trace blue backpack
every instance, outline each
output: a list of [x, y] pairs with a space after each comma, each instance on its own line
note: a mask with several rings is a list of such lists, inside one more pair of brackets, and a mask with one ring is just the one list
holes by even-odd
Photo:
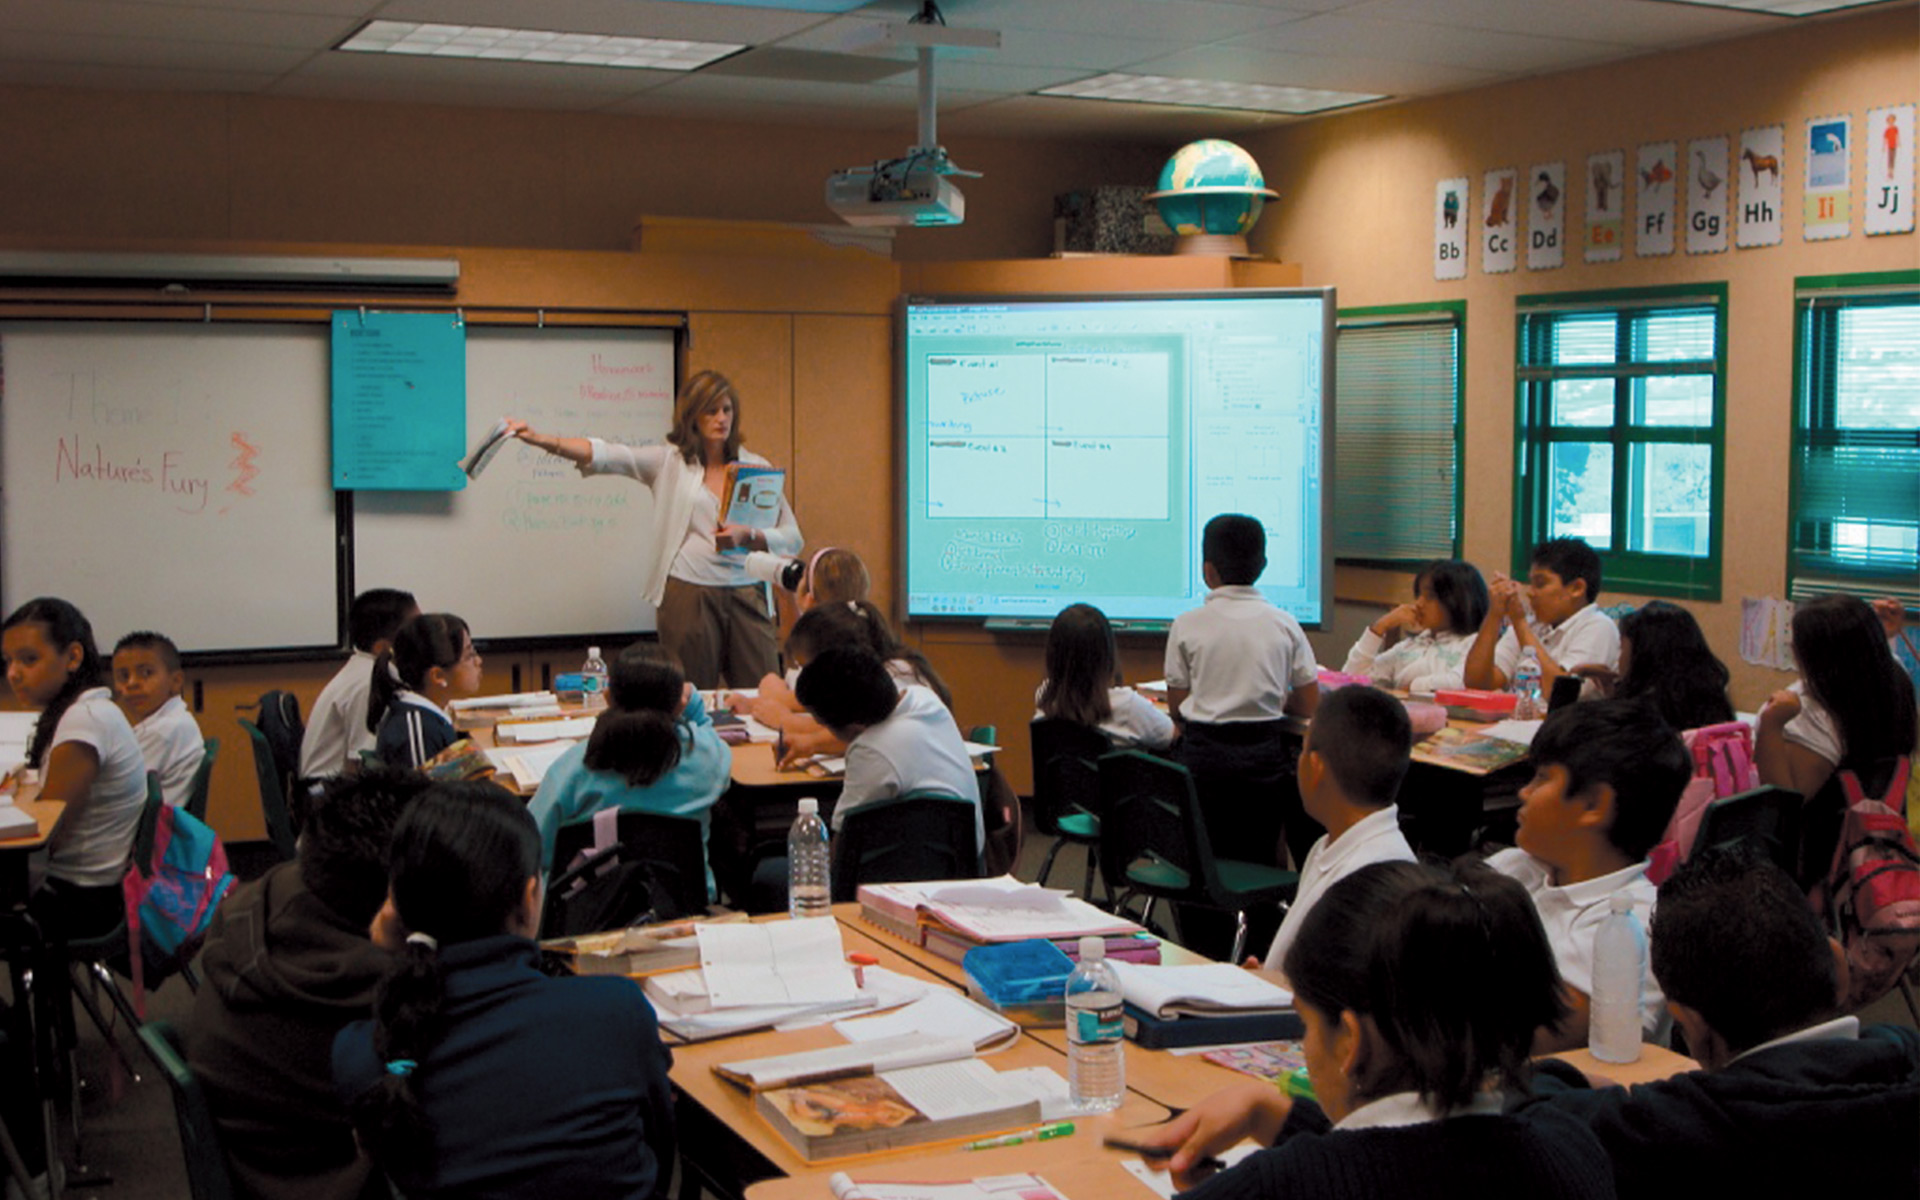
[[210, 827], [184, 810], [161, 803], [151, 805], [136, 838], [135, 851], [123, 883], [129, 939], [130, 972], [135, 988], [134, 1005], [144, 1018], [144, 993], [149, 981], [156, 984], [183, 968], [200, 948], [218, 904], [235, 883], [222, 842]]

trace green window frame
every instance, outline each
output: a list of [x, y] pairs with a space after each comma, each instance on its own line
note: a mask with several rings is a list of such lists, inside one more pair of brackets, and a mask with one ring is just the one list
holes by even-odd
[[1716, 601], [1720, 598], [1723, 548], [1727, 335], [1727, 290], [1725, 283], [1517, 297], [1516, 446], [1513, 565], [1516, 576], [1524, 575], [1531, 546], [1552, 536], [1582, 536], [1600, 553], [1606, 591]]
[[1340, 310], [1336, 346], [1334, 556], [1343, 565], [1412, 570], [1435, 559], [1460, 556], [1464, 462], [1465, 300]]
[[1920, 609], [1920, 270], [1857, 275], [1803, 277], [1795, 280], [1794, 413], [1788, 551], [1788, 594], [1796, 601], [1834, 592], [1898, 596], [1909, 609]]

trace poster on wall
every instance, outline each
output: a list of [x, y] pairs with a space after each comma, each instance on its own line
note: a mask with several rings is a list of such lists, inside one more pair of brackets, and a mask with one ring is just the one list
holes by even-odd
[[1434, 279], [1439, 280], [1456, 280], [1466, 276], [1465, 248], [1469, 195], [1469, 181], [1466, 176], [1440, 181], [1436, 187], [1434, 227]]
[[1782, 239], [1783, 188], [1781, 167], [1784, 154], [1784, 125], [1773, 125], [1745, 130], [1741, 135], [1739, 160], [1734, 169], [1738, 184], [1735, 244], [1743, 248], [1778, 245]]
[[1527, 262], [1529, 270], [1538, 271], [1556, 269], [1564, 265], [1565, 162], [1534, 165], [1528, 169], [1529, 184]]
[[1688, 145], [1686, 228], [1686, 249], [1688, 254], [1722, 253], [1728, 249], [1728, 243], [1729, 141], [1723, 136], [1692, 140]]
[[1910, 233], [1916, 229], [1913, 208], [1915, 180], [1915, 162], [1912, 142], [1916, 105], [1908, 104], [1869, 110], [1865, 127], [1867, 174], [1867, 185], [1863, 228], [1867, 235]]
[[1640, 145], [1636, 158], [1636, 255], [1641, 257], [1671, 255], [1675, 247], [1674, 222], [1676, 194], [1675, 142], [1662, 142]]
[[1850, 122], [1846, 115], [1808, 119], [1806, 126], [1806, 169], [1803, 202], [1803, 237], [1808, 241], [1844, 238], [1850, 234]]
[[1483, 232], [1482, 255], [1483, 272], [1489, 274], [1510, 273], [1516, 268], [1516, 231], [1517, 227], [1515, 197], [1517, 173], [1514, 169], [1488, 171], [1484, 177], [1485, 202], [1482, 225]]
[[1621, 150], [1590, 155], [1587, 160], [1585, 213], [1586, 217], [1585, 260], [1589, 262], [1612, 262], [1621, 259], [1624, 237], [1625, 155]]

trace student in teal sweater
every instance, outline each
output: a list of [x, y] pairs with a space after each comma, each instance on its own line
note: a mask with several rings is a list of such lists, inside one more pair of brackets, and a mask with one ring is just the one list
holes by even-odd
[[[585, 820], [606, 809], [699, 818], [705, 845], [711, 808], [729, 784], [732, 754], [715, 731], [701, 699], [667, 652], [651, 643], [635, 643], [616, 656], [609, 671], [609, 707], [601, 713], [589, 738], [566, 751], [548, 770], [529, 808], [541, 833], [543, 869], [552, 874], [568, 866], [552, 862], [557, 831], [563, 825]], [[717, 896], [710, 865], [706, 873], [709, 898]]]

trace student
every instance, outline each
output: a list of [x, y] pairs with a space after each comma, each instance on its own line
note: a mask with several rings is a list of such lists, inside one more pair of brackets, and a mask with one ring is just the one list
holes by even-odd
[[818, 606], [840, 603], [868, 601], [871, 587], [870, 575], [860, 556], [853, 551], [838, 547], [825, 547], [812, 556], [795, 592], [796, 605], [802, 613]]
[[847, 745], [844, 785], [831, 817], [832, 830], [840, 831], [847, 815], [870, 803], [918, 791], [931, 791], [964, 799], [974, 806], [975, 850], [984, 850], [985, 838], [977, 775], [950, 713], [930, 688], [917, 684], [900, 687], [884, 661], [863, 646], [827, 648], [808, 660], [796, 687], [797, 696], [822, 726]]
[[367, 726], [375, 732], [375, 753], [380, 761], [396, 767], [420, 768], [459, 737], [445, 706], [451, 699], [475, 694], [479, 690], [483, 660], [476, 651], [466, 622], [451, 613], [420, 614], [403, 626], [390, 649], [376, 659], [368, 708]]
[[[916, 685], [928, 688], [951, 713], [953, 696], [931, 663], [918, 651], [898, 641], [879, 608], [862, 600], [817, 606], [802, 615], [789, 635], [786, 648], [792, 678], [797, 680], [800, 668], [825, 648], [857, 645], [881, 659], [900, 688]], [[786, 747], [779, 764], [783, 766], [819, 754], [839, 754], [845, 745], [817, 722], [783, 681], [770, 676], [751, 710], [757, 720], [782, 732]]]
[[[0, 652], [4, 652], [9, 684], [20, 703], [40, 711], [28, 748], [27, 763], [41, 773], [40, 799], [64, 801], [65, 812], [48, 849], [45, 882], [31, 897], [30, 909], [49, 940], [57, 943], [111, 932], [126, 915], [122, 883], [134, 834], [145, 804], [147, 766], [130, 723], [110, 695], [107, 667], [98, 652], [90, 624], [74, 605], [58, 598], [28, 600], [0, 625]], [[63, 967], [46, 972], [55, 983], [67, 975]]]
[[1661, 886], [1650, 937], [1653, 967], [1690, 1049], [1704, 1069], [1636, 1087], [1588, 1089], [1581, 1073], [1549, 1059], [1540, 1079], [1541, 1102], [1585, 1118], [1612, 1159], [1620, 1195], [1657, 1200], [1699, 1200], [1707, 1196], [1914, 1196], [1920, 1190], [1920, 1034], [1891, 1024], [1862, 1030], [1858, 1017], [1836, 1015], [1843, 959], [1790, 877], [1771, 863], [1742, 852], [1708, 850], [1691, 860]]
[[1460, 560], [1446, 559], [1429, 564], [1414, 579], [1415, 601], [1400, 605], [1370, 625], [1350, 651], [1342, 671], [1370, 677], [1377, 687], [1424, 693], [1463, 686], [1466, 657], [1490, 606], [1487, 584], [1476, 567]]
[[[1597, 932], [1610, 913], [1611, 896], [1626, 893], [1644, 930], [1655, 904], [1655, 888], [1646, 877], [1649, 850], [1660, 840], [1691, 774], [1691, 759], [1676, 733], [1651, 706], [1631, 700], [1595, 700], [1550, 713], [1531, 744], [1534, 777], [1520, 789], [1517, 846], [1492, 855], [1487, 865], [1520, 881], [1531, 894], [1552, 945], [1571, 1009], [1565, 1023], [1541, 1031], [1540, 1052], [1586, 1045]], [[1669, 1021], [1658, 985], [1648, 970], [1641, 989], [1642, 1028], [1649, 1040], [1665, 1042]]]
[[[597, 716], [590, 738], [569, 748], [549, 767], [529, 807], [541, 834], [543, 865], [552, 873], [569, 865], [553, 863], [555, 837], [560, 826], [584, 820], [605, 809], [696, 817], [701, 824], [703, 848], [707, 844], [711, 809], [730, 782], [732, 755], [715, 731], [700, 698], [664, 649], [654, 644], [636, 642], [614, 658], [609, 677], [609, 706]], [[710, 865], [706, 873], [709, 899], [718, 899]]]
[[353, 652], [346, 664], [334, 675], [313, 704], [302, 739], [299, 763], [300, 777], [317, 779], [335, 776], [361, 766], [361, 753], [374, 749], [374, 731], [368, 720], [368, 704], [375, 660], [389, 649], [400, 628], [421, 612], [411, 593], [383, 588], [370, 590], [357, 595], [349, 608], [348, 627]]
[[1091, 605], [1077, 603], [1062, 610], [1051, 623], [1045, 650], [1046, 677], [1036, 690], [1034, 720], [1057, 719], [1099, 729], [1118, 747], [1135, 746], [1157, 751], [1166, 749], [1174, 741], [1174, 722], [1144, 697], [1123, 684], [1113, 630], [1103, 611]]
[[347, 1026], [335, 1040], [332, 1059], [336, 1084], [369, 1155], [408, 1200], [448, 1196], [617, 1198], [665, 1197], [675, 1148], [668, 1052], [661, 1044], [653, 1011], [634, 980], [615, 976], [553, 978], [542, 974], [534, 941], [542, 906], [539, 832], [522, 802], [491, 783], [435, 784], [400, 817], [392, 842], [389, 896], [373, 925], [373, 939], [396, 955], [379, 988], [372, 1019]]
[[180, 807], [189, 800], [194, 778], [205, 755], [205, 739], [182, 698], [183, 676], [177, 647], [167, 636], [144, 630], [123, 636], [116, 645], [111, 660], [115, 698], [131, 724], [148, 769], [160, 777], [163, 799], [169, 806]]
[[374, 769], [330, 780], [308, 814], [295, 861], [274, 865], [259, 879], [238, 885], [217, 909], [198, 963], [206, 984], [197, 991], [188, 1032], [188, 1063], [205, 1090], [239, 1196], [271, 1200], [356, 1200], [372, 1174], [371, 1162], [358, 1152], [349, 1113], [332, 1086], [331, 1051], [335, 1035], [349, 1023], [370, 1016], [377, 984], [391, 964], [391, 956], [368, 940], [368, 927], [386, 898], [389, 849], [396, 820], [429, 784], [420, 773]]
[[[1333, 1200], [1455, 1196], [1465, 1200], [1601, 1200], [1615, 1195], [1605, 1152], [1578, 1120], [1547, 1106], [1503, 1114], [1499, 1089], [1524, 1083], [1532, 1032], [1563, 1013], [1551, 951], [1523, 890], [1477, 865], [1450, 867], [1396, 862], [1368, 865], [1334, 885], [1308, 915], [1284, 963], [1305, 1028], [1304, 1057], [1317, 1100], [1292, 1099], [1268, 1082], [1247, 1083], [1210, 1097], [1144, 1139], [1171, 1152], [1170, 1169], [1186, 1200]], [[1272, 1147], [1201, 1183], [1196, 1164], [1248, 1137]]]
[[[1577, 538], [1563, 536], [1534, 546], [1526, 585], [1497, 573], [1491, 588], [1491, 604], [1466, 660], [1465, 679], [1468, 687], [1497, 690], [1511, 687], [1522, 656], [1530, 653], [1539, 664], [1542, 695], [1548, 694], [1558, 677], [1576, 666], [1596, 664], [1612, 671], [1618, 664], [1619, 632], [1611, 619], [1595, 605], [1601, 586], [1601, 563], [1589, 544]], [[1501, 633], [1503, 621], [1511, 626]]]
[[1654, 705], [1672, 728], [1684, 731], [1732, 721], [1735, 714], [1727, 692], [1731, 673], [1713, 652], [1693, 615], [1686, 608], [1654, 599], [1622, 618], [1618, 625], [1620, 637], [1619, 674], [1611, 693], [1621, 699], [1643, 699]]
[[1297, 620], [1268, 601], [1253, 585], [1266, 567], [1265, 530], [1254, 517], [1223, 513], [1206, 523], [1202, 541], [1202, 575], [1210, 590], [1202, 606], [1179, 615], [1171, 626], [1165, 658], [1169, 708], [1181, 729], [1182, 757], [1193, 773], [1212, 846], [1235, 848], [1235, 856], [1260, 863], [1278, 863], [1282, 829], [1298, 862], [1321, 831], [1304, 817], [1290, 774], [1290, 747], [1284, 736], [1286, 715], [1311, 716], [1319, 699], [1315, 657]]
[[1337, 881], [1374, 862], [1414, 861], [1415, 855], [1400, 829], [1396, 796], [1409, 767], [1412, 733], [1404, 705], [1376, 688], [1353, 685], [1334, 690], [1322, 699], [1304, 741], [1297, 773], [1306, 813], [1328, 831], [1313, 844], [1301, 866], [1298, 892], [1286, 913], [1264, 963], [1267, 969], [1283, 970], [1286, 956], [1313, 907]]
[[[1796, 791], [1811, 800], [1840, 768], [1854, 770], [1872, 795], [1891, 760], [1914, 752], [1916, 731], [1915, 689], [1888, 649], [1886, 630], [1874, 609], [1856, 596], [1822, 596], [1797, 607], [1791, 623], [1793, 652], [1801, 677], [1797, 686], [1774, 693], [1760, 714], [1755, 749], [1756, 766], [1762, 782]], [[1826, 861], [1812, 864], [1824, 871]]]

